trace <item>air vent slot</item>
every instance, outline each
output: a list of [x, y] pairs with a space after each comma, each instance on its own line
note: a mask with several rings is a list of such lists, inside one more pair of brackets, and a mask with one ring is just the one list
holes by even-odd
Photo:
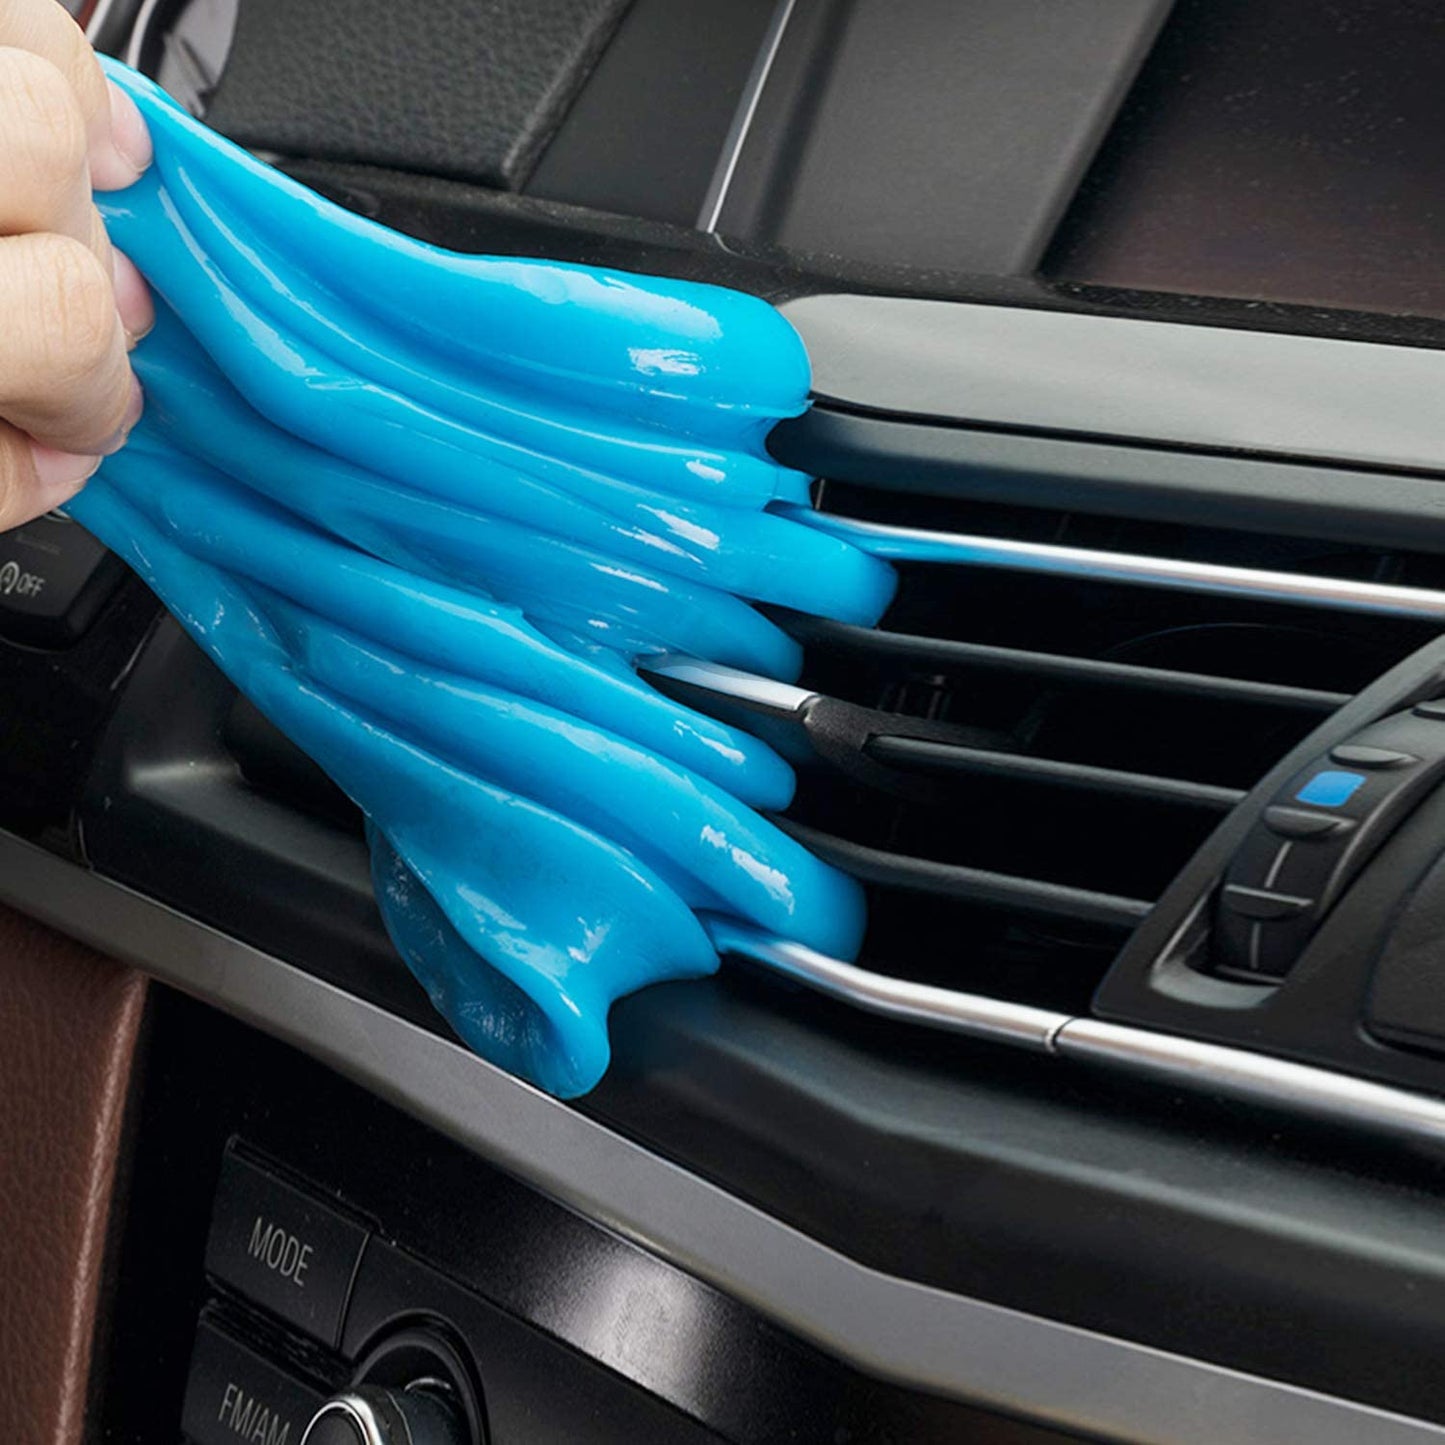
[[[859, 967], [881, 978], [1063, 1012], [1084, 1012], [1109, 963], [1191, 855], [1262, 774], [1362, 687], [1445, 626], [1445, 558], [1382, 548], [1009, 505], [825, 481], [814, 492], [821, 523], [1023, 545], [995, 566], [984, 549], [942, 548], [941, 560], [901, 562], [898, 597], [876, 630], [770, 609], [770, 615], [805, 646], [806, 668], [794, 688], [679, 659], [659, 664], [654, 680], [684, 701], [755, 728], [796, 763], [800, 783], [793, 807], [776, 821], [866, 887], [871, 919]], [[350, 832], [360, 820], [347, 800], [242, 700], [227, 719], [224, 740], [248, 787]]]
[[[1388, 549], [1007, 504], [850, 483], [823, 481], [814, 490], [820, 523], [898, 560], [900, 592], [878, 629], [868, 630], [775, 610], [771, 614], [807, 651], [791, 722], [765, 721], [798, 764], [801, 786], [783, 825], [866, 886], [871, 924], [859, 965], [870, 974], [1062, 1011], [1082, 1012], [1115, 953], [1208, 834], [1266, 771], [1362, 687], [1445, 626], [1445, 558]], [[699, 706], [711, 705], [696, 676], [680, 691]], [[754, 712], [734, 679], [717, 687]]]

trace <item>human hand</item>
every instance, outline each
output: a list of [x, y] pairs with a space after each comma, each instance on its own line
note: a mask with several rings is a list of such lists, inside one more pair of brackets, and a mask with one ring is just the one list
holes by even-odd
[[118, 449], [139, 417], [143, 400], [126, 353], [155, 321], [148, 289], [133, 264], [112, 248], [92, 199], [92, 189], [120, 189], [133, 183], [151, 162], [151, 139], [132, 101], [106, 80], [81, 30], [55, 0], [0, 0], [0, 332], [0, 530], [6, 530], [64, 503], [98, 467], [102, 456]]

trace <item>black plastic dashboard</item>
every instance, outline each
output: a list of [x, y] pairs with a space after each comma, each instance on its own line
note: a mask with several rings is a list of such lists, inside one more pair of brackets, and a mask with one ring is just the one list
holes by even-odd
[[[1135, 933], [1136, 988], [1116, 972], [1100, 998], [1127, 1038], [1089, 1015], [1100, 949], [1067, 940], [1079, 971], [1053, 994], [1047, 1040], [1033, 1051], [866, 1014], [733, 959], [716, 980], [644, 992], [617, 1007], [613, 1073], [579, 1106], [557, 1105], [463, 1053], [394, 956], [373, 907], [355, 810], [245, 706], [132, 578], [92, 588], [75, 638], [40, 647], [20, 598], [1, 598], [0, 890], [8, 900], [139, 963], [203, 1004], [164, 994], [154, 1010], [107, 1373], [97, 1386], [107, 1440], [172, 1439], [181, 1425], [195, 1334], [259, 1350], [315, 1391], [347, 1381], [385, 1333], [443, 1320], [473, 1372], [493, 1439], [1405, 1441], [1445, 1434], [1439, 1369], [1445, 1261], [1439, 1240], [1445, 1073], [1431, 1049], [1383, 1050], [1343, 1004], [1351, 1061], [1311, 1042], [1249, 1039], [1148, 993], [1167, 902]], [[1200, 5], [1093, 0], [1086, 4], [672, 3], [425, 4], [404, 21], [430, 40], [408, 51], [394, 6], [240, 2], [234, 37], [211, 85], [212, 119], [319, 189], [398, 228], [456, 248], [553, 256], [722, 281], [779, 301], [810, 344], [818, 406], [772, 439], [780, 456], [836, 483], [964, 503], [1161, 525], [1171, 545], [1207, 531], [1403, 551], [1401, 582], [1435, 590], [1445, 465], [1445, 336], [1424, 284], [1403, 300], [1347, 285], [1370, 256], [1338, 240], [1336, 274], [1309, 294], [1267, 282], [1279, 254], [1236, 247], [1237, 295], [1193, 296], [1117, 251], [1120, 185], [1171, 164], [1141, 107], [1168, 90], [1190, 45], [1221, 45]], [[207, 1267], [206, 1232], [227, 1150], [314, 1196], [365, 1231], [376, 1275], [352, 1284], [348, 1320], [321, 1342]], [[1419, 74], [1445, 65], [1445, 28], [1414, 4], [1331, 5], [1305, 75], [1276, 60], [1282, 96], [1338, 82], [1340, 33], [1364, 87], [1388, 83], [1406, 30]], [[1392, 625], [1336, 620], [1372, 661], [1357, 686], [1439, 634], [1429, 612]], [[918, 930], [919, 976], [949, 976], [974, 939]], [[135, 57], [157, 63], [183, 7], [147, 5]], [[354, 75], [369, 76], [370, 116], [299, 100]], [[122, 50], [138, 17], [117, 3], [94, 18], [101, 41]], [[425, 73], [441, 99], [418, 116], [404, 98]], [[529, 80], [491, 105], [496, 67]], [[324, 68], [269, 64], [323, 49]], [[1397, 168], [1428, 151], [1392, 142]], [[1414, 984], [1433, 1000], [1431, 955]]]

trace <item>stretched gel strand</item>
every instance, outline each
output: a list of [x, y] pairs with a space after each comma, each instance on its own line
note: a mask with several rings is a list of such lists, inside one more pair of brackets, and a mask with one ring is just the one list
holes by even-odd
[[616, 998], [651, 982], [707, 975], [718, 963], [703, 919], [721, 916], [844, 958], [855, 954], [864, 924], [860, 890], [761, 815], [790, 803], [793, 771], [762, 741], [664, 697], [637, 674], [639, 658], [677, 651], [783, 680], [797, 675], [799, 648], [752, 604], [761, 601], [864, 625], [877, 621], [894, 588], [889, 565], [811, 524], [806, 478], [773, 462], [763, 444], [772, 424], [805, 409], [809, 366], [798, 336], [767, 303], [716, 287], [545, 262], [458, 255], [401, 236], [325, 201], [204, 128], [137, 73], [106, 60], [107, 72], [137, 100], [155, 138], [156, 164], [133, 188], [97, 198], [115, 243], [136, 261], [157, 294], [157, 325], [133, 357], [148, 399], [142, 424], [68, 510], [131, 564], [242, 691], [335, 779], [366, 815], [378, 899], [393, 941], [459, 1035], [485, 1057], [564, 1097], [586, 1092], [608, 1067], [607, 1011]]

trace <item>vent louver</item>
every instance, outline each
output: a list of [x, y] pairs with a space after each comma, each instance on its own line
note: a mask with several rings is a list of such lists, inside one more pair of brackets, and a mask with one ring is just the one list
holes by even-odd
[[[773, 618], [805, 646], [806, 668], [794, 686], [681, 659], [663, 659], [649, 671], [661, 688], [699, 708], [746, 725], [791, 758], [800, 775], [796, 801], [778, 822], [867, 888], [871, 925], [856, 966], [786, 947], [718, 921], [718, 946], [877, 1011], [949, 1028], [1047, 1046], [1062, 1017], [1081, 1014], [1122, 944], [1208, 833], [1266, 771], [1350, 696], [1445, 627], [1445, 557], [1402, 550], [1007, 504], [902, 488], [821, 481], [814, 492], [821, 524], [849, 531], [883, 553], [929, 556], [899, 562], [899, 595], [876, 630], [772, 610]], [[225, 727], [225, 743], [250, 788], [331, 823], [358, 824], [350, 804], [242, 700]]]
[[720, 942], [867, 1007], [977, 1033], [1015, 1032], [1012, 1013], [990, 1018], [988, 1000], [1004, 1001], [1047, 1032], [1047, 1011], [1080, 1014], [1122, 943], [1215, 825], [1282, 756], [1374, 677], [1436, 635], [1445, 621], [1445, 560], [1423, 554], [1026, 507], [826, 481], [814, 493], [825, 523], [901, 560], [899, 596], [875, 631], [775, 611], [775, 619], [805, 645], [807, 663], [797, 689], [769, 689], [739, 677], [678, 662], [662, 666], [663, 684], [696, 705], [736, 718], [743, 712], [797, 763], [801, 785], [782, 824], [868, 888], [871, 923], [858, 966], [851, 968], [721, 929]]

